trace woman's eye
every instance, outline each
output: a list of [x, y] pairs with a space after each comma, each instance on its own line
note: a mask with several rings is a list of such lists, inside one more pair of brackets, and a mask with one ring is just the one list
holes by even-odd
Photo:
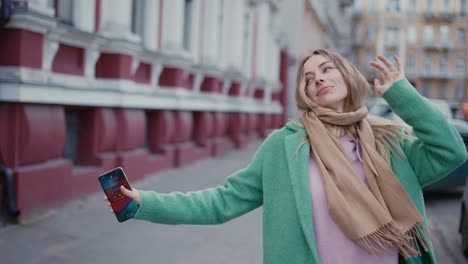
[[332, 68], [330, 67], [325, 67], [324, 70], [324, 72], [326, 72], [330, 69]]

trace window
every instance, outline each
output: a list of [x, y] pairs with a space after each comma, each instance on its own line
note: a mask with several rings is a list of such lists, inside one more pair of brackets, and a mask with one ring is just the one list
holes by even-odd
[[460, 44], [465, 44], [465, 33], [464, 28], [458, 28], [457, 31], [457, 42]]
[[435, 12], [434, 11], [434, 5], [433, 0], [426, 0], [426, 12], [431, 13]]
[[399, 28], [397, 27], [387, 27], [385, 33], [385, 42], [389, 45], [398, 45], [399, 43]]
[[425, 73], [429, 73], [431, 72], [432, 64], [432, 60], [430, 56], [428, 56], [424, 58], [424, 71]]
[[428, 44], [432, 42], [433, 42], [434, 35], [433, 28], [432, 26], [426, 25], [424, 28], [424, 41], [427, 45]]
[[414, 70], [415, 68], [416, 60], [415, 55], [408, 55], [407, 57], [406, 64], [406, 68], [409, 70]]
[[251, 17], [250, 10], [247, 10], [244, 14], [244, 19], [243, 40], [243, 57], [244, 65], [245, 69], [249, 69], [250, 62], [249, 57], [250, 52], [251, 48], [250, 42], [251, 30]]
[[459, 85], [456, 87], [456, 91], [455, 100], [462, 100], [464, 97], [464, 92], [463, 85]]
[[465, 71], [465, 63], [464, 58], [458, 58], [456, 61], [456, 72], [458, 73], [462, 73], [462, 75]]
[[386, 0], [385, 5], [385, 10], [389, 12], [400, 12], [400, 0]]
[[448, 13], [448, 12], [452, 11], [452, 0], [443, 0], [442, 8], [442, 12]]
[[144, 14], [143, 10], [144, 6], [143, 5], [143, 1], [139, 0], [135, 1], [132, 1], [132, 22], [131, 29], [132, 33], [139, 35], [143, 38], [143, 28]]
[[56, 16], [61, 22], [72, 25], [73, 23], [73, 1], [71, 0], [56, 0], [55, 3]]
[[185, 50], [190, 50], [191, 46], [191, 33], [192, 35], [191, 29], [193, 13], [193, 0], [185, 0], [184, 13], [184, 17], [183, 38], [183, 46]]
[[460, 15], [462, 16], [466, 16], [467, 12], [467, 0], [460, 0]]
[[376, 1], [369, 1], [368, 4], [368, 13], [371, 14], [375, 14], [376, 12]]
[[389, 50], [385, 50], [384, 53], [384, 55], [383, 56], [388, 59], [392, 61], [393, 61], [393, 56], [396, 55], [394, 51]]
[[359, 0], [355, 0], [353, 6], [353, 10], [356, 14], [357, 13], [361, 12], [361, 1]]
[[441, 42], [442, 43], [449, 43], [449, 27], [445, 25], [440, 27], [441, 39], [440, 38]]
[[414, 26], [409, 26], [408, 28], [407, 35], [408, 33], [407, 39], [408, 37], [408, 42], [411, 43], [416, 43], [417, 39], [417, 34], [416, 27]]
[[359, 25], [353, 24], [351, 31], [352, 29], [352, 37], [355, 43], [359, 43], [361, 42], [360, 29]]
[[367, 38], [369, 41], [373, 41], [375, 40], [376, 30], [376, 26], [372, 24], [369, 24], [367, 27]]
[[375, 60], [375, 56], [373, 52], [367, 52], [366, 55], [366, 60], [365, 64], [366, 63], [365, 67], [369, 69], [373, 69], [374, 68], [370, 65], [370, 61], [371, 62]]
[[431, 89], [429, 85], [430, 84], [423, 84], [422, 91], [421, 91], [423, 96], [428, 97], [430, 93], [430, 89]]
[[357, 58], [357, 54], [353, 52], [350, 56], [349, 59], [352, 65], [353, 64], [355, 66], [357, 66], [358, 63]]
[[81, 112], [74, 110], [65, 110], [66, 128], [66, 132], [64, 150], [64, 157], [72, 161], [76, 164], [79, 162], [79, 146], [80, 142], [79, 141], [80, 121], [79, 117]]
[[439, 69], [441, 73], [446, 74], [448, 71], [447, 66], [448, 68], [448, 61], [447, 57], [442, 57], [441, 59], [440, 57], [439, 65]]
[[409, 3], [408, 9], [408, 13], [413, 15], [417, 14], [418, 8], [417, 4], [417, 0], [410, 0]]
[[218, 52], [219, 58], [222, 58], [222, 54], [223, 52], [222, 48], [223, 44], [223, 35], [224, 29], [223, 31], [224, 25], [224, 0], [220, 0], [219, 5], [219, 11], [218, 15], [219, 15], [218, 19], [219, 23], [218, 30], [218, 42], [217, 40]]
[[438, 98], [441, 99], [445, 99], [446, 97], [446, 85], [443, 83], [442, 83], [439, 88], [438, 91]]

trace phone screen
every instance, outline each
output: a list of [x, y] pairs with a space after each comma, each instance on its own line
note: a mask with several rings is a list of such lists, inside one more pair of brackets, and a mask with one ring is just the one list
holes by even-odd
[[119, 188], [122, 184], [126, 189], [131, 189], [127, 179], [122, 169], [121, 168], [117, 168], [104, 174], [99, 177], [99, 180], [104, 191], [119, 222], [122, 222], [131, 218], [133, 218], [138, 208], [138, 204], [134, 200], [123, 195]]

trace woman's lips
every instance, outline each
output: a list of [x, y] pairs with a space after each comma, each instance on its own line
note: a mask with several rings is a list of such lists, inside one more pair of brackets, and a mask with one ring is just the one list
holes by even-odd
[[322, 88], [317, 92], [317, 96], [320, 96], [329, 92], [331, 88], [331, 86], [326, 86]]

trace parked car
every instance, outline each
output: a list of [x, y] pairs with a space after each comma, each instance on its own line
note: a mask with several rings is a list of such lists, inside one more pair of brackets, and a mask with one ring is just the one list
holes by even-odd
[[459, 233], [461, 234], [462, 250], [464, 255], [468, 258], [468, 184], [465, 184], [465, 186], [461, 204], [461, 210], [459, 226]]
[[[468, 161], [452, 172], [446, 177], [424, 188], [424, 191], [431, 191], [440, 190], [444, 191], [449, 190], [455, 190], [460, 191], [464, 187], [468, 174]], [[468, 149], [468, 122], [453, 117], [454, 115], [451, 105], [448, 101], [442, 100], [431, 99], [431, 101], [444, 115], [447, 119], [458, 131], [462, 137], [465, 145]], [[403, 120], [393, 113], [386, 101], [382, 98], [373, 98], [368, 105], [369, 113], [375, 115], [392, 120], [401, 124], [407, 125]]]

